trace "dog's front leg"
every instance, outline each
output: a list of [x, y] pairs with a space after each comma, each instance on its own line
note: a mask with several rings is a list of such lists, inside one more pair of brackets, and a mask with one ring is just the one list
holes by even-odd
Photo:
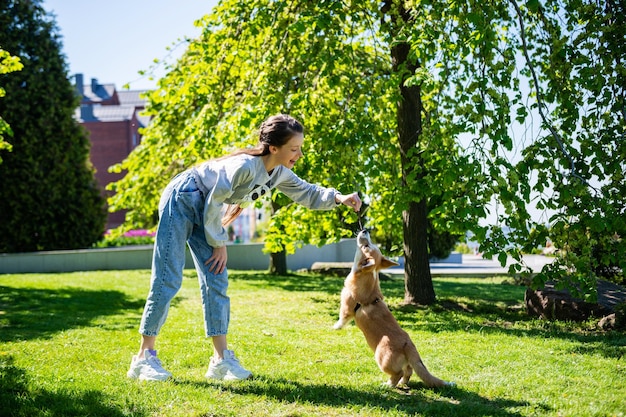
[[357, 304], [356, 300], [352, 296], [351, 291], [344, 287], [341, 293], [341, 302], [340, 307], [339, 318], [333, 327], [336, 331], [342, 328], [347, 324], [354, 318], [354, 311]]

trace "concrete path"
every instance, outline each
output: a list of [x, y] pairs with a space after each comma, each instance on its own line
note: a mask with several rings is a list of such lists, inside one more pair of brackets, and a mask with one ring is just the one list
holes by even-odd
[[[430, 267], [432, 276], [455, 275], [485, 275], [508, 274], [508, 265], [514, 262], [513, 259], [508, 259], [507, 266], [502, 267], [496, 259], [486, 259], [479, 255], [462, 255], [462, 263], [431, 263]], [[524, 256], [525, 263], [535, 272], [539, 272], [543, 266], [552, 262], [555, 258], [539, 255], [528, 255]], [[404, 275], [403, 267], [395, 267], [382, 271], [392, 275]]]

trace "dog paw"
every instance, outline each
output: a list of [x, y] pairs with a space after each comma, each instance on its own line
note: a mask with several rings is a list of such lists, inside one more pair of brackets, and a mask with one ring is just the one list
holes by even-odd
[[391, 389], [401, 389], [402, 387], [397, 383], [393, 383], [392, 381], [388, 380], [388, 381], [382, 384], [383, 389], [384, 388]]
[[444, 386], [447, 387], [456, 387], [457, 384], [455, 382], [451, 381], [446, 381], [448, 382], [445, 382]]
[[344, 327], [344, 323], [343, 323], [340, 321], [338, 321], [338, 322], [334, 324], [333, 329], [336, 330], [340, 330]]

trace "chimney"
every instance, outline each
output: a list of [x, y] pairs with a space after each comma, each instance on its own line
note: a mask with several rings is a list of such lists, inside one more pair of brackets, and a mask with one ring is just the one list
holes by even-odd
[[80, 117], [83, 122], [96, 120], [95, 119], [94, 113], [93, 110], [93, 106], [89, 104], [82, 104], [80, 107]]
[[91, 81], [91, 91], [95, 93], [98, 87], [98, 82], [96, 78], [92, 78]]
[[83, 75], [82, 73], [79, 73], [75, 74], [75, 86], [78, 93], [81, 98], [81, 100], [84, 95], [84, 80]]

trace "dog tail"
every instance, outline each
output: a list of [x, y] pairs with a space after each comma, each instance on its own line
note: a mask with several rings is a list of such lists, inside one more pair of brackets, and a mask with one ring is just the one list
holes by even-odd
[[434, 387], [453, 386], [454, 383], [445, 381], [436, 377], [430, 373], [423, 363], [419, 354], [415, 346], [411, 343], [405, 347], [406, 351], [406, 355], [411, 366], [415, 372], [428, 387]]

